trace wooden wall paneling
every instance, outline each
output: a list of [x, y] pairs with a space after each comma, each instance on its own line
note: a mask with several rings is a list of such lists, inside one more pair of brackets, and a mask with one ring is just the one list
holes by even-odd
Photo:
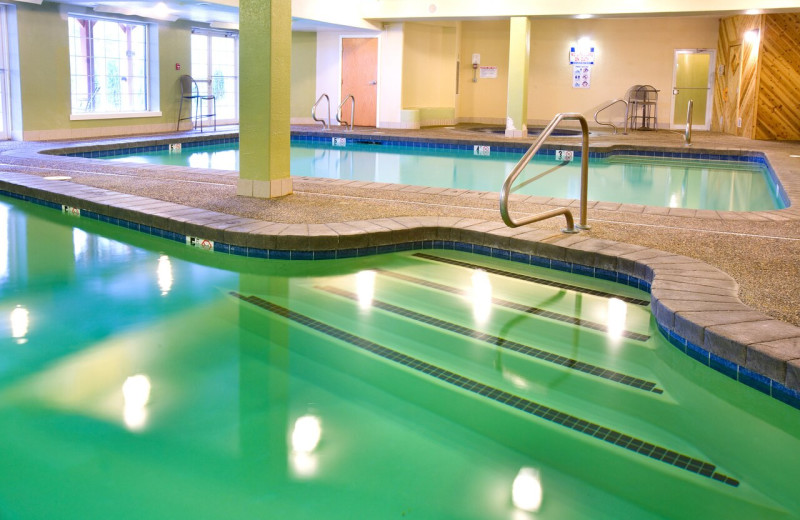
[[757, 118], [754, 138], [759, 139], [786, 140], [800, 140], [800, 14], [796, 13], [766, 14], [761, 39], [761, 61], [757, 108]]

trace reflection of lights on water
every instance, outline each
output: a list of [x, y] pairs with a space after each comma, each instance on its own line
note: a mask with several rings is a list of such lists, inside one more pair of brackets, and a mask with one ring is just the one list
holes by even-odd
[[300, 452], [293, 452], [291, 455], [291, 462], [294, 474], [300, 477], [312, 477], [317, 473], [318, 463], [317, 457], [314, 453]]
[[87, 233], [80, 229], [74, 227], [73, 232], [73, 241], [74, 257], [76, 261], [80, 259], [86, 252], [88, 248], [88, 241], [89, 237]]
[[502, 369], [502, 374], [505, 379], [510, 382], [516, 387], [522, 389], [526, 389], [530, 386], [527, 380], [521, 376], [509, 370], [505, 366]]
[[482, 324], [487, 322], [491, 313], [492, 299], [492, 287], [487, 273], [482, 270], [475, 270], [472, 275], [471, 279], [472, 283], [471, 297], [473, 306], [473, 315], [476, 322]]
[[321, 438], [321, 424], [318, 417], [311, 415], [307, 415], [297, 419], [292, 433], [291, 440], [293, 450], [300, 452], [309, 453], [315, 450]]
[[676, 194], [672, 194], [670, 197], [669, 206], [671, 208], [676, 208], [678, 207], [678, 203], [677, 196]]
[[12, 338], [16, 339], [19, 344], [27, 343], [27, 338], [24, 337], [28, 334], [29, 324], [29, 311], [21, 305], [17, 305], [15, 309], [10, 314], [11, 332]]
[[618, 298], [612, 298], [608, 300], [607, 323], [607, 327], [608, 335], [615, 340], [621, 338], [624, 331], [627, 311], [627, 304]]
[[320, 419], [312, 415], [305, 415], [296, 420], [291, 436], [291, 443], [292, 451], [290, 455], [290, 459], [291, 465], [295, 474], [300, 477], [310, 477], [316, 474], [318, 465], [317, 455], [313, 453], [316, 449], [320, 441], [322, 432]]
[[366, 270], [356, 273], [356, 290], [358, 298], [359, 307], [362, 309], [367, 309], [371, 307], [373, 302], [375, 286], [375, 281], [376, 275], [375, 271], [369, 270]]
[[9, 207], [3, 204], [0, 204], [0, 281], [4, 280], [8, 277], [9, 271]]
[[147, 411], [146, 407], [149, 400], [151, 385], [149, 378], [147, 376], [139, 374], [127, 378], [122, 387], [124, 402], [123, 418], [126, 425], [130, 430], [135, 431], [141, 430], [145, 425], [147, 417]]
[[542, 502], [542, 487], [539, 473], [536, 469], [528, 467], [522, 467], [514, 480], [512, 487], [512, 499], [514, 506], [522, 510], [530, 512], [538, 511]]
[[158, 284], [162, 295], [168, 294], [173, 284], [173, 278], [172, 269], [169, 257], [165, 255], [159, 256], [157, 271]]

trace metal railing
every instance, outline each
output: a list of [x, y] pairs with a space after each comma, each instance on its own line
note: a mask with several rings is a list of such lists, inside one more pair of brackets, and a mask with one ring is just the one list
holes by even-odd
[[[585, 118], [580, 113], [560, 113], [544, 128], [539, 137], [530, 147], [505, 179], [500, 194], [500, 213], [505, 224], [510, 227], [516, 227], [558, 216], [563, 214], [568, 226], [561, 231], [567, 233], [578, 233], [576, 229], [591, 229], [587, 222], [588, 159], [589, 155], [588, 125]], [[559, 208], [539, 213], [523, 219], [515, 220], [510, 216], [508, 206], [509, 199], [512, 189], [512, 185], [560, 122], [566, 120], [576, 120], [580, 122], [582, 133], [581, 162], [580, 213], [579, 225], [575, 226], [572, 214], [568, 208]], [[538, 178], [568, 164], [567, 160], [559, 165], [538, 176]]]
[[689, 99], [687, 107], [687, 119], [685, 132], [684, 137], [686, 146], [691, 146], [692, 132], [693, 106], [693, 100]]
[[[313, 106], [311, 111], [312, 119], [323, 124], [323, 128], [326, 130], [330, 128], [330, 99], [327, 94], [323, 93], [318, 99]], [[327, 105], [328, 113], [327, 122], [323, 119], [316, 117], [316, 110], [323, 98], [327, 101]]]
[[612, 133], [617, 134], [618, 127], [611, 122], [601, 122], [597, 119], [600, 112], [601, 112], [620, 102], [625, 104], [625, 122], [623, 135], [627, 135], [628, 109], [628, 103], [626, 100], [617, 98], [611, 101], [596, 111], [594, 115], [594, 119], [597, 124], [613, 127], [614, 132]]
[[342, 101], [337, 110], [336, 119], [339, 123], [348, 126], [348, 122], [341, 119], [342, 112], [342, 108], [347, 101], [350, 100], [352, 101], [351, 106], [351, 113], [349, 125], [349, 131], [352, 131], [354, 122], [355, 114], [355, 100], [354, 95], [350, 94]]

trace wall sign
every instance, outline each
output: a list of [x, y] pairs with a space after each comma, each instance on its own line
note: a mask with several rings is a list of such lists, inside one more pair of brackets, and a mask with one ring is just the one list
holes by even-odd
[[577, 47], [570, 47], [569, 58], [571, 65], [594, 65], [595, 61], [595, 48], [593, 47], [583, 48]]
[[591, 82], [591, 65], [573, 65], [572, 84], [573, 88], [590, 88]]
[[479, 69], [480, 72], [479, 77], [482, 79], [486, 78], [487, 79], [496, 79], [498, 71], [496, 66], [480, 66]]

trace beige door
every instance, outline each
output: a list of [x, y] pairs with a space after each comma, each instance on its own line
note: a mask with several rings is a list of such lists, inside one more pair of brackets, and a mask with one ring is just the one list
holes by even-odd
[[675, 63], [673, 89], [672, 128], [680, 128], [686, 125], [687, 117], [687, 109], [689, 100], [693, 100], [693, 109], [692, 124], [694, 128], [708, 130], [710, 126], [710, 110], [712, 106], [714, 51], [710, 50], [676, 50], [675, 55]]
[[[377, 72], [378, 38], [342, 38], [342, 85], [340, 102], [350, 94], [354, 95], [356, 110], [354, 125], [376, 127], [377, 86]], [[342, 119], [349, 121], [350, 117], [350, 103], [343, 105]]]

